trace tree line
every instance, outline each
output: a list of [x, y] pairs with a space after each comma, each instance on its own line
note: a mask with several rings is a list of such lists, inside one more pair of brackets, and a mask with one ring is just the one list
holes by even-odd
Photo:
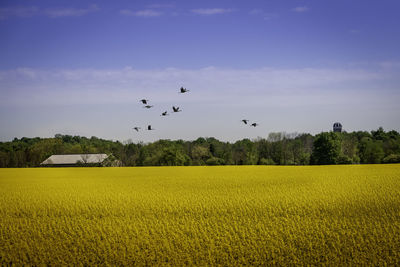
[[150, 143], [134, 143], [130, 141], [123, 142], [106, 140], [95, 137], [88, 138], [86, 137], [56, 134], [54, 138], [15, 138], [10, 142], [0, 142], [0, 167], [36, 167], [47, 158], [54, 154], [74, 154], [105, 153], [117, 160], [124, 166], [166, 166], [231, 165], [299, 165], [332, 164], [359, 164], [400, 163], [400, 134], [394, 130], [386, 132], [381, 128], [374, 131], [368, 132], [364, 131], [335, 133], [331, 132], [323, 132], [314, 136], [310, 134], [289, 134], [282, 132], [269, 134], [267, 138], [245, 139], [234, 142], [222, 142], [212, 137], [208, 138], [199, 138], [193, 141], [175, 140], [160, 140]]

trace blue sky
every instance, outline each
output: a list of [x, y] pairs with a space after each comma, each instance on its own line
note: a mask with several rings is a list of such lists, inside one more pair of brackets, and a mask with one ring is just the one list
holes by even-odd
[[[57, 133], [86, 135], [118, 140], [153, 141], [162, 138], [191, 140], [201, 136], [210, 136], [229, 141], [247, 138], [266, 137], [269, 132], [277, 131], [314, 133], [330, 130], [334, 121], [341, 121], [346, 130], [372, 130], [378, 127], [399, 130], [400, 100], [400, 15], [400, 2], [395, 0], [331, 1], [310, 0], [306, 1], [270, 1], [0, 1], [0, 140], [9, 140], [15, 137], [52, 136]], [[179, 105], [184, 111], [165, 118], [158, 116], [162, 111], [171, 109], [171, 105]], [[133, 133], [131, 129], [135, 124], [143, 127], [151, 123], [157, 131]], [[261, 124], [255, 129], [239, 124], [243, 117]], [[145, 111], [138, 101], [148, 97], [155, 108]], [[192, 91], [182, 96], [176, 92], [181, 85]]]

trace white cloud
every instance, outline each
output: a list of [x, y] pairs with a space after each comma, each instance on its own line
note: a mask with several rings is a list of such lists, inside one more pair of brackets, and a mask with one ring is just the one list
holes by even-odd
[[[135, 140], [153, 141], [161, 138], [180, 139], [194, 139], [200, 136], [213, 136], [222, 140], [233, 140], [263, 136], [272, 131], [303, 132], [317, 133], [322, 130], [330, 130], [334, 121], [341, 121], [348, 131], [363, 129], [375, 129], [380, 126], [390, 129], [398, 126], [398, 120], [400, 96], [398, 89], [399, 80], [398, 69], [381, 68], [376, 70], [355, 68], [329, 69], [304, 68], [292, 69], [267, 68], [249, 69], [225, 69], [213, 67], [198, 69], [178, 69], [174, 68], [147, 70], [127, 68], [110, 70], [88, 69], [46, 70], [22, 68], [0, 72], [0, 122], [3, 126], [0, 133], [0, 138], [7, 139], [17, 136], [49, 136], [59, 133], [94, 135], [105, 138], [124, 140], [132, 137], [131, 124], [140, 125], [153, 124], [157, 130], [150, 134], [134, 135]], [[166, 119], [160, 116], [161, 112], [171, 109], [171, 105], [179, 105], [184, 111]], [[240, 121], [244, 117], [260, 123], [260, 127], [253, 129], [241, 126]], [[150, 99], [154, 108], [150, 110], [143, 109], [138, 99], [144, 98]], [[187, 94], [179, 94], [178, 89], [182, 85], [191, 91]], [[397, 66], [397, 63], [383, 63], [383, 66]], [[14, 114], [11, 121], [6, 114]]]
[[13, 17], [17, 17], [24, 18], [36, 16], [40, 15], [44, 15], [53, 18], [65, 17], [69, 17], [73, 16], [73, 17], [86, 15], [86, 14], [98, 11], [99, 9], [97, 5], [91, 5], [87, 8], [82, 9], [65, 7], [51, 8], [44, 9], [44, 10], [34, 6], [28, 7], [19, 6], [17, 7], [12, 7], [0, 8], [0, 20], [4, 20]]
[[274, 13], [265, 12], [264, 10], [260, 9], [254, 9], [250, 11], [249, 14], [253, 16], [257, 16], [261, 17], [265, 20], [269, 20], [274, 19], [278, 17], [278, 14]]
[[296, 7], [291, 10], [295, 12], [301, 13], [309, 11], [309, 8], [305, 6], [298, 6], [300, 7]]
[[264, 13], [265, 12], [261, 9], [253, 9], [248, 13], [251, 15], [259, 15]]
[[124, 10], [120, 10], [120, 14], [129, 16], [146, 17], [157, 17], [162, 15], [163, 13], [152, 9], [148, 9], [136, 11], [132, 11], [128, 9], [122, 9]]
[[38, 14], [39, 10], [39, 8], [34, 6], [27, 7], [21, 6], [17, 6], [15, 7], [10, 7], [0, 8], [0, 20], [4, 20], [13, 17], [17, 17], [24, 18], [31, 17]]
[[352, 34], [359, 34], [360, 32], [361, 31], [356, 29], [353, 29], [349, 30], [349, 33]]
[[191, 11], [196, 14], [203, 15], [211, 15], [224, 14], [229, 13], [233, 11], [233, 9], [228, 8], [200, 8], [198, 9], [192, 9]]
[[[52, 105], [88, 102], [93, 103], [105, 103], [109, 102], [124, 103], [137, 100], [140, 95], [145, 93], [160, 101], [165, 101], [175, 96], [176, 88], [182, 85], [198, 90], [198, 102], [211, 98], [215, 101], [224, 101], [228, 99], [231, 104], [238, 104], [243, 97], [251, 99], [256, 102], [274, 95], [301, 94], [312, 94], [316, 92], [338, 92], [342, 90], [367, 90], [374, 81], [384, 80], [386, 76], [380, 72], [352, 69], [314, 69], [310, 68], [298, 69], [284, 69], [264, 68], [247, 70], [225, 69], [210, 67], [196, 70], [187, 70], [171, 68], [156, 70], [138, 70], [130, 68], [105, 70], [84, 69], [49, 71], [26, 68], [22, 68], [6, 71], [0, 71], [0, 87], [2, 91], [7, 90], [22, 91], [32, 96], [22, 99], [29, 99], [29, 103], [34, 104], [33, 98], [40, 104]], [[15, 96], [13, 92], [1, 92], [5, 96], [0, 104], [24, 101]], [[84, 92], [92, 91], [96, 93], [89, 99], [82, 98], [71, 92]], [[49, 101], [43, 95], [49, 96], [53, 99]]]
[[44, 10], [44, 13], [48, 16], [52, 18], [66, 17], [77, 16], [82, 16], [87, 14], [90, 13], [98, 11], [99, 9], [97, 5], [92, 5], [87, 8], [82, 9], [72, 8], [48, 8]]
[[130, 16], [134, 16], [135, 14], [136, 13], [132, 11], [127, 9], [122, 9], [121, 11], [120, 9], [120, 14]]
[[170, 8], [174, 7], [174, 4], [150, 4], [152, 5], [148, 5], [147, 8], [152, 9], [157, 9]]
[[400, 68], [400, 61], [382, 61], [384, 62], [380, 62], [379, 65], [384, 68], [389, 69]]

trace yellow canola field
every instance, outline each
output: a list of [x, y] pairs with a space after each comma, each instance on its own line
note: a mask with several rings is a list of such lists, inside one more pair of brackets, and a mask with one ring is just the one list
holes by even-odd
[[62, 168], [0, 169], [0, 265], [97, 265], [225, 265], [315, 264], [344, 265], [397, 265], [400, 261], [400, 165], [354, 165], [350, 166], [310, 166], [300, 167], [266, 166], [182, 167], [100, 168]]

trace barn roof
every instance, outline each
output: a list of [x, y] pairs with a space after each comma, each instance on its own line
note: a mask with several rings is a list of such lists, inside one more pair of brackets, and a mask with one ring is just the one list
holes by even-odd
[[79, 161], [83, 163], [100, 163], [102, 162], [108, 157], [107, 154], [67, 154], [63, 155], [53, 155], [51, 156], [41, 163], [41, 165], [46, 165], [65, 164], [75, 164]]

